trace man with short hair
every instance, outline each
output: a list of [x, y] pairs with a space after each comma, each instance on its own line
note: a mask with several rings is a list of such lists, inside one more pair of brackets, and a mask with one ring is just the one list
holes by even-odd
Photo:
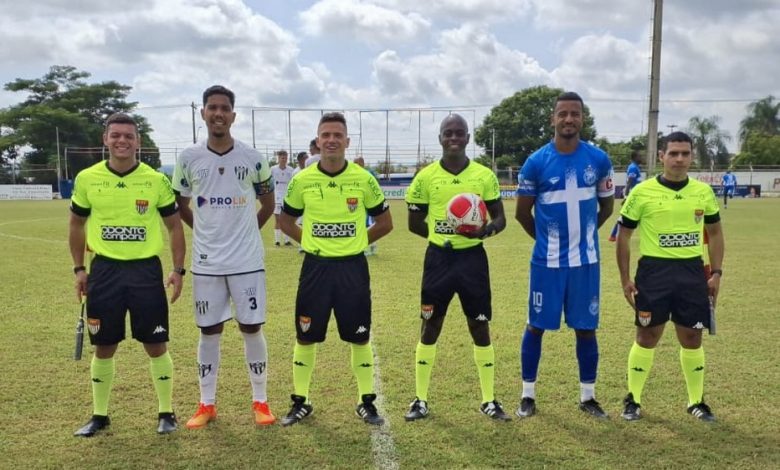
[[[628, 393], [624, 400], [623, 418], [630, 421], [640, 419], [642, 391], [654, 361], [655, 348], [663, 333], [665, 325], [671, 317], [680, 346], [680, 359], [688, 394], [687, 412], [702, 421], [714, 421], [715, 417], [703, 398], [705, 359], [702, 343], [703, 329], [710, 327], [711, 311], [717, 301], [724, 257], [724, 241], [717, 200], [711, 186], [687, 176], [693, 157], [691, 137], [683, 132], [674, 132], [667, 136], [659, 153], [663, 168], [662, 174], [639, 185], [632, 191], [622, 209], [616, 253], [623, 293], [635, 314], [636, 336], [628, 357]], [[630, 278], [630, 239], [638, 226], [640, 235], [640, 254], [635, 279]], [[709, 238], [708, 251], [711, 268], [707, 276], [702, 258], [705, 237]]]
[[[626, 172], [626, 182], [623, 195], [623, 203], [624, 203], [632, 188], [641, 181], [642, 177], [640, 165], [641, 161], [641, 155], [639, 151], [635, 150], [632, 151], [630, 156], [631, 162], [628, 166]], [[611, 232], [608, 240], [612, 242], [616, 241], [617, 233], [619, 229], [619, 223], [616, 222]]]
[[[186, 424], [189, 429], [201, 429], [217, 417], [216, 404], [217, 379], [220, 367], [220, 345], [224, 324], [232, 318], [231, 299], [235, 309], [235, 317], [244, 341], [245, 358], [252, 391], [252, 407], [255, 425], [262, 426], [273, 424], [275, 419], [267, 404], [267, 346], [262, 327], [266, 320], [266, 282], [263, 245], [259, 231], [274, 212], [274, 189], [268, 160], [252, 147], [232, 137], [231, 127], [236, 118], [234, 92], [222, 86], [215, 85], [204, 90], [201, 116], [208, 128], [208, 138], [185, 149], [176, 163], [173, 180], [183, 220], [193, 229], [193, 242], [192, 260], [194, 315], [196, 323], [201, 331], [198, 347], [198, 364], [200, 399], [197, 411]], [[255, 211], [255, 199], [260, 200], [260, 210]], [[190, 207], [190, 199], [195, 199], [194, 211]]]
[[[167, 277], [167, 285], [172, 286], [171, 303], [175, 302], [181, 293], [185, 247], [184, 234], [170, 183], [166, 175], [135, 159], [141, 141], [137, 124], [128, 114], [116, 113], [107, 118], [103, 139], [110, 157], [82, 171], [77, 175], [70, 210], [69, 245], [74, 267], [76, 293], [79, 299], [86, 295], [87, 322], [90, 340], [95, 347], [91, 365], [93, 401], [93, 416], [87, 424], [75, 432], [75, 436], [90, 437], [109, 426], [108, 405], [115, 372], [114, 355], [120, 342], [125, 338], [125, 316], [129, 310], [133, 338], [141, 342], [150, 358], [150, 368], [158, 400], [158, 433], [165, 434], [176, 431], [177, 425], [172, 406], [173, 361], [166, 348], [169, 337], [168, 307], [159, 255], [163, 246], [160, 217], [168, 230], [174, 270]], [[88, 276], [84, 259], [85, 247], [95, 253]]]
[[[414, 177], [406, 196], [409, 231], [429, 240], [424, 262], [421, 293], [421, 332], [415, 356], [416, 396], [405, 416], [406, 421], [422, 419], [428, 415], [428, 391], [439, 338], [450, 302], [457, 292], [473, 342], [473, 351], [482, 393], [480, 411], [492, 419], [507, 421], [511, 419], [503, 410], [494, 393], [495, 353], [491, 342], [489, 322], [492, 318], [490, 281], [488, 259], [481, 240], [504, 230], [506, 223], [497, 177], [491, 170], [467, 157], [466, 150], [470, 137], [465, 119], [457, 114], [450, 114], [440, 124], [439, 141], [442, 147], [442, 156], [440, 160], [425, 167]], [[457, 234], [447, 221], [447, 205], [451, 198], [461, 193], [473, 193], [481, 197], [487, 205], [491, 221], [472, 234]]]
[[596, 333], [599, 321], [600, 299], [600, 276], [598, 230], [611, 215], [614, 203], [613, 170], [607, 153], [580, 139], [585, 109], [582, 99], [577, 93], [567, 92], [557, 96], [551, 121], [554, 131], [554, 139], [527, 158], [518, 176], [516, 218], [527, 234], [535, 240], [531, 261], [528, 306], [528, 323], [523, 336], [521, 347], [522, 392], [520, 405], [516, 413], [521, 418], [530, 417], [536, 413], [535, 388], [542, 348], [542, 340], [545, 330], [559, 330], [562, 309], [568, 327], [574, 329], [580, 382], [579, 409], [597, 418], [608, 418], [594, 396], [599, 354]]
[[[323, 155], [319, 162], [294, 176], [289, 185], [280, 220], [282, 230], [300, 244], [305, 252], [299, 282], [295, 311], [296, 339], [293, 355], [294, 392], [290, 411], [281, 421], [286, 426], [298, 423], [313, 412], [309, 390], [315, 363], [317, 344], [325, 340], [331, 309], [334, 314], [341, 340], [350, 343], [352, 369], [358, 384], [358, 403], [355, 412], [366, 424], [381, 425], [384, 421], [375, 406], [373, 349], [370, 342], [371, 314], [370, 276], [364, 252], [366, 246], [392, 231], [392, 221], [389, 206], [375, 177], [344, 158], [349, 141], [345, 117], [339, 113], [326, 113], [320, 118], [317, 141]], [[375, 223], [367, 229], [364, 222], [367, 214], [375, 217]], [[304, 215], [302, 228], [295, 224], [295, 218]]]
[[293, 175], [293, 169], [287, 165], [288, 156], [287, 151], [283, 150], [276, 151], [277, 164], [271, 167], [271, 173], [275, 185], [274, 192], [275, 200], [274, 215], [275, 219], [274, 234], [274, 238], [275, 246], [280, 246], [283, 237], [284, 246], [292, 245], [289, 236], [282, 234], [279, 224], [279, 219], [283, 204], [284, 197], [287, 191], [287, 187]]
[[313, 165], [320, 161], [321, 157], [321, 150], [318, 143], [318, 138], [315, 138], [310, 141], [309, 148], [309, 155], [310, 155], [307, 159], [305, 163], [305, 167]]

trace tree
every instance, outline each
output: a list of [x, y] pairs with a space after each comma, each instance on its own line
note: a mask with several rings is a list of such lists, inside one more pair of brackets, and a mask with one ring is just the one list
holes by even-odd
[[741, 145], [741, 150], [746, 151], [746, 147], [750, 134], [755, 133], [767, 136], [773, 136], [780, 135], [780, 102], [775, 102], [774, 96], [770, 95], [762, 99], [748, 105], [748, 115], [741, 121], [739, 133], [739, 138]]
[[[504, 99], [500, 104], [492, 109], [475, 132], [474, 138], [476, 143], [491, 152], [493, 145], [493, 131], [495, 131], [495, 150], [497, 163], [511, 162], [513, 166], [519, 166], [536, 150], [551, 140], [555, 132], [550, 124], [556, 97], [563, 93], [562, 89], [538, 86], [519, 91], [512, 96]], [[584, 112], [583, 126], [580, 136], [585, 140], [592, 140], [597, 136], [593, 119], [586, 105]], [[492, 160], [485, 157], [483, 161], [487, 161]], [[508, 156], [509, 160], [501, 157]]]
[[736, 166], [759, 165], [780, 165], [780, 135], [768, 135], [755, 132], [749, 134], [743, 145], [744, 150], [735, 157], [732, 164]]
[[[23, 155], [22, 168], [38, 166], [53, 168], [57, 167], [57, 133], [62, 147], [95, 147], [101, 145], [104, 120], [114, 112], [132, 113], [138, 103], [126, 101], [132, 87], [113, 81], [89, 84], [84, 81], [90, 74], [70, 66], [54, 66], [40, 79], [17, 79], [4, 85], [5, 90], [16, 92], [27, 92], [28, 96], [23, 102], [0, 110], [0, 156], [30, 148]], [[142, 146], [153, 149], [141, 155], [142, 160], [156, 168], [160, 166], [159, 151], [150, 136], [152, 130], [145, 118], [133, 114], [139, 126]], [[71, 176], [102, 158], [102, 151], [71, 162]], [[49, 170], [44, 174], [33, 174], [34, 182], [57, 184], [57, 175]]]
[[693, 141], [693, 147], [695, 158], [697, 158], [700, 168], [709, 168], [713, 163], [718, 166], [727, 167], [729, 163], [729, 154], [725, 144], [730, 138], [727, 132], [720, 129], [719, 124], [720, 120], [720, 116], [712, 116], [708, 118], [703, 118], [699, 116], [693, 116], [688, 123], [688, 133]]

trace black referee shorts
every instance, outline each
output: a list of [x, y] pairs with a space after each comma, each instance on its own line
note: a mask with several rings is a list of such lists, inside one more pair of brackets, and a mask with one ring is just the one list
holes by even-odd
[[113, 345], [125, 339], [125, 315], [129, 310], [132, 337], [143, 343], [157, 343], [169, 341], [168, 305], [164, 286], [161, 262], [158, 257], [128, 261], [115, 260], [97, 255], [93, 260], [88, 278], [87, 307], [87, 322], [91, 343], [95, 345]]
[[425, 255], [421, 294], [421, 315], [423, 319], [445, 316], [454, 294], [458, 294], [465, 315], [475, 320], [488, 321], [492, 320], [491, 295], [488, 260], [486, 253], [482, 245], [460, 250], [439, 247], [433, 244], [429, 244]]
[[637, 310], [635, 324], [643, 327], [660, 325], [671, 319], [676, 324], [690, 328], [704, 329], [709, 327], [709, 303], [707, 283], [701, 258], [677, 260], [656, 258], [644, 256], [639, 261], [635, 281], [638, 292], [635, 299]]
[[331, 310], [334, 312], [340, 337], [344, 341], [352, 343], [361, 343], [369, 340], [371, 325], [371, 303], [370, 280], [368, 264], [363, 253], [345, 258], [324, 258], [307, 253], [302, 264], [296, 301], [296, 324], [297, 338], [307, 342], [319, 343], [325, 341]]

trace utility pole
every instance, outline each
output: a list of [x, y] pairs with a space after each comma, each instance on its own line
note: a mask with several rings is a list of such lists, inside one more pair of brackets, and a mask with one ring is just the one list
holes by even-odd
[[492, 168], [494, 173], [497, 171], [495, 159], [495, 128], [493, 128], [492, 130], [491, 128], [492, 142], [492, 153], [491, 151], [492, 157]]
[[60, 180], [62, 179], [60, 157], [60, 143], [59, 130], [58, 126], [55, 126], [56, 141], [57, 157], [57, 187], [59, 193]]
[[195, 123], [195, 116], [196, 106], [194, 102], [195, 101], [191, 102], [192, 128], [193, 144], [197, 143], [197, 137]]
[[657, 141], [659, 108], [660, 68], [661, 52], [662, 20], [663, 0], [654, 0], [653, 28], [651, 62], [650, 91], [648, 121], [647, 152], [647, 160], [648, 178], [655, 174], [654, 170], [655, 163], [658, 157]]
[[671, 124], [666, 126], [667, 127], [671, 130], [669, 132], [670, 134], [674, 132], [675, 128], [679, 127], [675, 124]]

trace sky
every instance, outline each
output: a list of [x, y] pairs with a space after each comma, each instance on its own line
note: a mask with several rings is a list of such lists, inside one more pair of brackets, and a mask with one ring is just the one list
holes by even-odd
[[[237, 97], [234, 136], [268, 153], [280, 148], [302, 152], [316, 133], [316, 122], [323, 110], [345, 110], [351, 139], [350, 157], [363, 153], [370, 164], [386, 158], [400, 162], [415, 161], [418, 154], [439, 157], [438, 123], [450, 112], [461, 113], [474, 129], [492, 107], [523, 88], [546, 85], [579, 92], [593, 114], [598, 135], [618, 142], [647, 131], [653, 0], [151, 0], [38, 0], [32, 1], [0, 0], [0, 82], [42, 77], [52, 65], [70, 65], [91, 74], [90, 82], [114, 80], [133, 87], [129, 100], [138, 102], [138, 112], [149, 120], [164, 163], [173, 163], [177, 152], [194, 140], [205, 138], [205, 127], [197, 112], [193, 126], [191, 102], [200, 108], [202, 90], [217, 83], [233, 89]], [[664, 2], [661, 63], [659, 131], [683, 130], [692, 116], [719, 116], [721, 128], [734, 137], [728, 147], [736, 150], [739, 125], [749, 103], [769, 95], [780, 97], [780, 0], [681, 0]], [[0, 90], [0, 108], [25, 100], [24, 94]], [[469, 154], [480, 154], [484, 150], [472, 145]]]

